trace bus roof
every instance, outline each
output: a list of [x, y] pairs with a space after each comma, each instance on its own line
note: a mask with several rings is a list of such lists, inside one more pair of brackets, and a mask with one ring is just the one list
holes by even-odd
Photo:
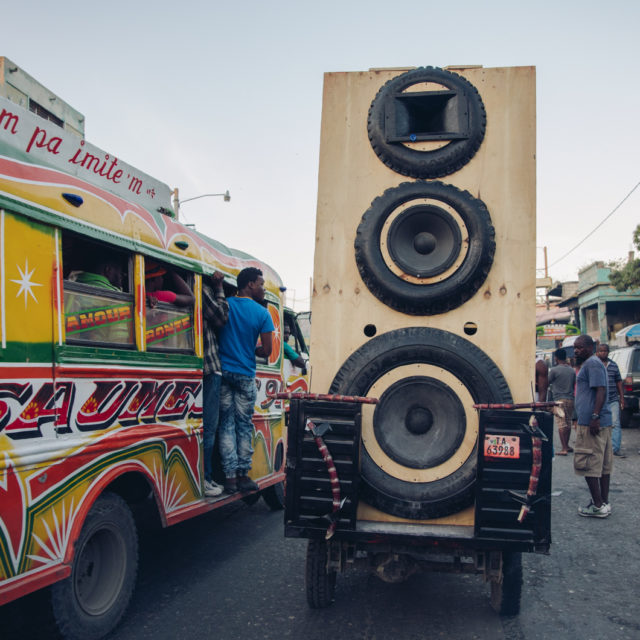
[[277, 273], [267, 265], [246, 253], [232, 249], [178, 222], [170, 204], [171, 190], [167, 185], [123, 162], [119, 158], [96, 147], [79, 137], [33, 114], [7, 99], [0, 97], [0, 205], [9, 207], [31, 217], [72, 230], [102, 237], [118, 245], [206, 273], [211, 273], [217, 269], [234, 278], [240, 270], [248, 266], [255, 266], [263, 271], [267, 288], [277, 295], [283, 283]]

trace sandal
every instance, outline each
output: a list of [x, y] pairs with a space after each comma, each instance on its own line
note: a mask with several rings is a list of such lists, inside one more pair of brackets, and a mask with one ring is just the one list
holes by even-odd
[[563, 456], [567, 456], [567, 451], [557, 451], [556, 454], [557, 455]]

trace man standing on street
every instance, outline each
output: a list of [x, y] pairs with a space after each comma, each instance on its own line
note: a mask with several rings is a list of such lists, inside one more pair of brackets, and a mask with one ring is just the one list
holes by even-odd
[[535, 402], [546, 402], [547, 398], [548, 384], [548, 365], [541, 356], [536, 358], [535, 367]]
[[552, 392], [553, 400], [560, 403], [560, 408], [563, 415], [557, 417], [558, 433], [561, 444], [561, 450], [556, 454], [564, 456], [573, 451], [569, 446], [569, 442], [571, 430], [571, 422], [574, 410], [574, 392], [576, 377], [575, 370], [566, 362], [566, 352], [564, 348], [560, 348], [555, 351], [556, 366], [552, 367], [549, 373], [549, 385]]
[[591, 503], [585, 507], [579, 507], [578, 512], [580, 516], [604, 518], [610, 516], [611, 510], [608, 500], [610, 477], [613, 461], [611, 439], [611, 415], [606, 401], [607, 379], [606, 369], [598, 357], [594, 355], [594, 341], [589, 335], [580, 335], [573, 344], [577, 363], [583, 363], [577, 376], [577, 382], [575, 403], [578, 420], [574, 456], [574, 469], [577, 475], [585, 477], [591, 496]]
[[204, 469], [205, 475], [204, 492], [207, 497], [214, 497], [222, 493], [223, 488], [213, 481], [213, 465], [212, 460], [216, 433], [219, 421], [221, 376], [221, 367], [216, 334], [227, 322], [229, 309], [223, 290], [223, 273], [215, 271], [208, 282], [203, 276], [202, 292], [203, 308], [204, 361], [203, 366], [203, 425]]
[[621, 450], [621, 435], [622, 437], [620, 417], [621, 412], [624, 408], [624, 396], [620, 371], [618, 366], [613, 360], [609, 359], [609, 345], [601, 343], [596, 350], [596, 354], [603, 363], [607, 371], [608, 381], [606, 402], [612, 415], [612, 443], [613, 455], [622, 458], [626, 457]]
[[[256, 368], [255, 357], [269, 357], [272, 350], [272, 333], [275, 327], [268, 311], [262, 304], [265, 297], [263, 272], [253, 266], [242, 270], [237, 277], [238, 296], [229, 298], [229, 319], [220, 335], [220, 357], [222, 366], [220, 447], [223, 469], [226, 478], [224, 488], [227, 493], [258, 490], [258, 485], [249, 478], [248, 473], [251, 468], [253, 451], [252, 444], [253, 427], [252, 418], [257, 392], [255, 381]], [[261, 345], [255, 347], [259, 336]]]

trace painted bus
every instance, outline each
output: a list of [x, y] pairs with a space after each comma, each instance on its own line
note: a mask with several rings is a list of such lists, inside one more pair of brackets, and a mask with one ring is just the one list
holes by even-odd
[[[261, 495], [272, 509], [282, 508], [286, 430], [284, 402], [269, 397], [274, 391], [307, 391], [307, 378], [283, 356], [282, 329], [288, 323], [299, 354], [307, 351], [293, 312], [283, 306], [284, 284], [272, 268], [246, 253], [232, 249], [179, 223], [172, 209], [170, 188], [86, 141], [0, 97], [0, 605], [40, 589], [49, 587], [55, 620], [64, 638], [101, 638], [119, 622], [130, 600], [137, 570], [137, 533], [131, 507], [141, 501], [152, 501], [163, 525], [172, 525], [242, 498], [249, 502]], [[267, 305], [275, 326], [273, 355], [256, 363], [258, 395], [254, 415], [252, 479], [259, 485], [259, 493], [208, 498], [203, 494], [202, 382], [203, 348], [202, 283], [216, 270], [223, 272], [226, 293], [232, 296], [237, 272], [250, 265], [263, 270]], [[186, 308], [160, 302], [151, 307], [145, 294], [145, 274], [150, 262], [180, 275], [194, 293], [194, 303]], [[121, 287], [104, 288], [85, 276], [104, 255], [118, 264], [122, 275]]]

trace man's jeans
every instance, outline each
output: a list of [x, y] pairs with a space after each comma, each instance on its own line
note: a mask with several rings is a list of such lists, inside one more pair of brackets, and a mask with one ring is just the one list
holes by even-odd
[[619, 399], [613, 402], [607, 404], [611, 412], [612, 420], [612, 448], [614, 453], [620, 452], [622, 431], [621, 432], [620, 413], [620, 408]]
[[254, 378], [233, 372], [223, 371], [220, 395], [221, 420], [220, 429], [220, 451], [222, 460], [223, 470], [227, 478], [232, 478], [238, 475], [246, 475], [251, 468], [253, 451], [252, 445], [253, 425], [251, 420], [257, 395], [257, 390]]
[[221, 375], [213, 373], [203, 376], [203, 434], [204, 456], [204, 469], [205, 479], [209, 481], [213, 481], [213, 475], [212, 458], [219, 421], [220, 403], [220, 399]]

